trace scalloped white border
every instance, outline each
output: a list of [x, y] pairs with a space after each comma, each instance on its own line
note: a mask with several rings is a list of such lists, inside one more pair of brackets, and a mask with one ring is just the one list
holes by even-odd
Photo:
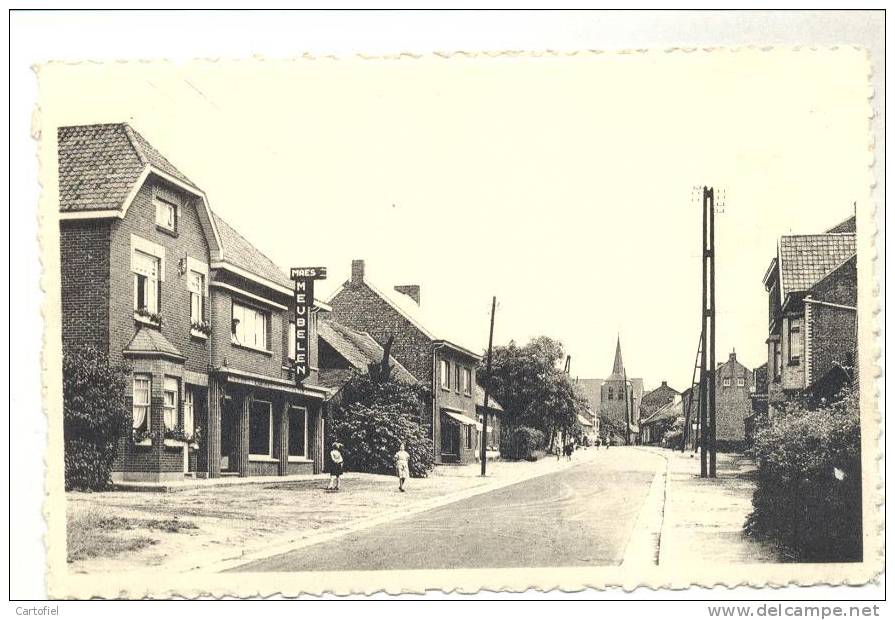
[[[871, 65], [867, 51], [854, 46], [817, 46], [773, 47], [742, 46], [732, 47], [667, 48], [660, 52], [678, 54], [759, 50], [771, 53], [776, 51], [857, 50], [864, 53], [868, 80], [868, 200], [859, 202], [857, 211], [859, 292], [858, 315], [875, 319], [859, 321], [859, 362], [861, 378], [861, 387], [865, 561], [852, 564], [780, 564], [630, 568], [622, 567], [317, 572], [313, 573], [163, 574], [153, 571], [129, 573], [125, 576], [70, 574], [66, 563], [61, 420], [61, 335], [58, 317], [59, 291], [56, 275], [59, 271], [58, 216], [54, 207], [57, 188], [55, 149], [40, 145], [40, 179], [42, 188], [38, 215], [43, 272], [41, 282], [44, 295], [43, 401], [48, 423], [45, 518], [47, 522], [48, 593], [56, 598], [157, 598], [214, 596], [260, 597], [334, 594], [421, 593], [433, 589], [448, 593], [551, 591], [577, 592], [586, 589], [620, 588], [628, 592], [641, 588], [670, 589], [749, 586], [778, 588], [789, 585], [861, 585], [877, 578], [883, 569], [883, 498], [880, 471], [881, 418], [875, 379], [879, 376], [880, 352], [876, 316], [879, 311], [878, 288], [873, 274], [877, 259], [875, 205], [869, 200], [874, 183], [872, 173], [873, 134], [869, 127], [872, 115]], [[510, 51], [407, 53], [375, 55], [354, 54], [353, 58], [368, 61], [411, 61], [432, 56], [446, 60], [471, 61], [478, 57], [532, 59], [584, 55], [661, 53], [657, 50], [635, 49], [606, 52], [598, 50], [525, 52]], [[304, 54], [292, 61], [338, 61], [337, 56]], [[33, 116], [32, 136], [42, 141], [40, 106]], [[48, 64], [78, 64], [54, 61]], [[41, 67], [34, 67], [39, 79]]]

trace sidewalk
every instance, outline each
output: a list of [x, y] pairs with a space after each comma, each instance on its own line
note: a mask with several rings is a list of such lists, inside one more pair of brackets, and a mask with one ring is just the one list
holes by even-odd
[[[406, 493], [399, 493], [394, 476], [348, 473], [342, 478], [342, 492], [330, 494], [323, 491], [329, 476], [318, 476], [285, 482], [277, 478], [253, 479], [253, 483], [240, 485], [189, 486], [172, 493], [117, 491], [105, 493], [68, 493], [69, 550], [79, 547], [90, 551], [69, 563], [72, 571], [86, 573], [130, 571], [162, 568], [167, 571], [221, 570], [231, 564], [285, 549], [300, 547], [393, 520], [569, 467], [595, 457], [597, 450], [578, 450], [571, 462], [548, 457], [536, 462], [489, 462], [487, 478], [479, 477], [480, 464], [436, 468], [428, 478], [409, 480]], [[91, 538], [79, 545], [72, 537]]]
[[752, 506], [754, 464], [741, 454], [717, 454], [717, 479], [704, 479], [699, 477], [700, 460], [697, 454], [656, 448], [642, 448], [666, 457], [664, 511], [659, 542], [658, 564], [680, 565], [682, 561], [701, 564], [728, 564], [771, 563], [784, 561], [773, 546], [748, 538], [743, 531], [743, 526]]

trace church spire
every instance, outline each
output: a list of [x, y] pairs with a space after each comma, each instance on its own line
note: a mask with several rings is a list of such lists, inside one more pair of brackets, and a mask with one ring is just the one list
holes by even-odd
[[625, 374], [624, 365], [622, 360], [622, 356], [620, 342], [620, 336], [618, 336], [617, 345], [614, 362], [613, 366], [612, 375], [621, 377]]

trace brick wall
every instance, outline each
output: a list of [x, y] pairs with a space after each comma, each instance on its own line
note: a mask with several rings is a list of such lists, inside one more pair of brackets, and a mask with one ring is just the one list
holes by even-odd
[[[278, 309], [228, 289], [212, 287], [210, 308], [212, 313], [211, 360], [212, 367], [227, 367], [281, 379], [289, 379], [289, 371], [283, 368], [288, 366], [288, 341], [290, 334], [291, 311]], [[232, 305], [234, 301], [265, 312], [268, 317], [268, 345], [266, 353], [232, 343], [230, 326], [232, 315]], [[213, 279], [234, 286], [239, 289], [289, 308], [290, 298], [224, 271], [216, 269]], [[312, 370], [310, 383], [316, 382], [317, 369], [316, 316], [313, 312], [310, 324], [309, 359]]]
[[[151, 176], [138, 192], [125, 217], [113, 226], [111, 241], [111, 270], [109, 304], [110, 320], [110, 355], [119, 357], [135, 333], [133, 293], [134, 282], [131, 267], [131, 233], [165, 248], [165, 281], [160, 283], [161, 296], [160, 311], [163, 320], [161, 332], [187, 358], [184, 367], [194, 372], [206, 372], [209, 359], [207, 341], [190, 336], [190, 299], [186, 274], [180, 274], [177, 263], [188, 256], [204, 263], [209, 264], [209, 251], [196, 209], [196, 201], [184, 193], [169, 187], [163, 182]], [[158, 229], [155, 223], [155, 208], [152, 201], [154, 194], [179, 205], [176, 236]]]
[[330, 302], [333, 309], [332, 318], [355, 330], [368, 332], [379, 344], [384, 346], [390, 336], [394, 335], [394, 343], [390, 354], [421, 382], [431, 385], [432, 377], [432, 355], [431, 340], [409, 321], [362, 282], [352, 282], [346, 284], [342, 289]]
[[[475, 399], [475, 362], [467, 357], [449, 348], [441, 347], [436, 350], [436, 384], [433, 388], [436, 415], [433, 421], [433, 440], [438, 462], [440, 462], [442, 426], [441, 413], [444, 407], [473, 419], [477, 419]], [[463, 426], [460, 435], [459, 452], [460, 462], [473, 462], [478, 454], [478, 433], [474, 428], [472, 447], [467, 447], [466, 438], [466, 430]], [[473, 383], [470, 388], [471, 395], [467, 395], [462, 389], [458, 389], [456, 378], [457, 368], [469, 368], [471, 372], [471, 379]], [[449, 389], [442, 388], [442, 360], [448, 362], [451, 375]]]
[[849, 366], [854, 364], [854, 360], [856, 329], [856, 312], [852, 310], [815, 304], [812, 308], [810, 315], [810, 323], [811, 344], [809, 354], [811, 358], [811, 376], [809, 381], [813, 382], [828, 372], [835, 362]]
[[98, 220], [68, 220], [60, 222], [61, 294], [61, 319], [63, 350], [71, 346], [90, 345], [108, 353], [109, 345], [109, 292], [110, 260], [109, 249], [112, 219]]

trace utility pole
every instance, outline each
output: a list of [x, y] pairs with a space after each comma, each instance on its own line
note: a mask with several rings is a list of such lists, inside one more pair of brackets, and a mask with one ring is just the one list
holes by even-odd
[[709, 439], [710, 448], [709, 457], [709, 478], [716, 478], [716, 433], [717, 429], [716, 416], [716, 345], [715, 341], [716, 329], [715, 268], [716, 259], [715, 246], [715, 227], [714, 223], [715, 211], [715, 205], [714, 188], [710, 188], [706, 191], [708, 199], [709, 224], [710, 260], [709, 279], [710, 283], [709, 318], [710, 322], [709, 345], [710, 382], [708, 387], [709, 391], [709, 428], [710, 432]]
[[629, 406], [628, 393], [628, 382], [625, 368], [623, 376], [624, 380], [623, 385], [625, 404], [625, 422], [626, 426], [625, 431], [625, 446], [630, 445], [631, 426], [630, 421], [632, 413]]
[[481, 476], [486, 476], [487, 454], [488, 405], [489, 399], [489, 386], [491, 378], [492, 362], [492, 349], [493, 341], [494, 321], [496, 305], [496, 296], [492, 296], [492, 303], [488, 345], [486, 365], [486, 378], [484, 394], [484, 409], [482, 425], [482, 431], [480, 451], [481, 469]]
[[715, 207], [714, 188], [703, 187], [703, 240], [702, 263], [702, 336], [703, 345], [700, 358], [699, 419], [700, 435], [700, 477], [716, 477], [716, 397], [715, 374], [715, 260], [714, 233], [714, 211]]

